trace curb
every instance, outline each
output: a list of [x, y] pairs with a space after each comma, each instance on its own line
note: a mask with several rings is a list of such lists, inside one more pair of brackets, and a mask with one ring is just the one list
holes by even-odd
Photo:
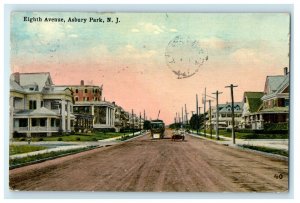
[[270, 153], [265, 152], [252, 149], [246, 148], [243, 147], [237, 144], [228, 144], [222, 143], [222, 141], [213, 140], [208, 138], [199, 136], [190, 133], [187, 135], [190, 135], [196, 138], [198, 138], [211, 141], [218, 144], [228, 146], [234, 148], [236, 148], [242, 150], [251, 152], [262, 155], [281, 160], [288, 161], [289, 159], [289, 157], [284, 156], [276, 154]]
[[40, 159], [33, 161], [20, 164], [16, 164], [16, 165], [9, 166], [9, 170], [22, 167], [43, 162], [50, 160], [52, 160], [58, 158], [64, 157], [66, 156], [75, 154], [91, 150], [103, 147], [106, 147], [106, 145], [102, 146], [96, 146], [85, 148], [84, 148], [81, 150], [75, 152], [71, 152], [63, 154], [62, 154], [55, 156], [42, 159]]
[[133, 137], [123, 141], [119, 141], [121, 142], [125, 142], [130, 141], [137, 138], [141, 137], [147, 134], [149, 132], [144, 132], [146, 133], [143, 133], [139, 135]]

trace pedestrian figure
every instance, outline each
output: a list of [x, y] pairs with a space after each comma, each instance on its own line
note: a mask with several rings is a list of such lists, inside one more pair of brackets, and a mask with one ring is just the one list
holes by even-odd
[[30, 137], [28, 140], [27, 140], [29, 145], [30, 145], [31, 141]]

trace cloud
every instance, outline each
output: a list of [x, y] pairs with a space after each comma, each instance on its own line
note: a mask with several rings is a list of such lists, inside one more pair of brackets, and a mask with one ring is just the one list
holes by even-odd
[[209, 49], [221, 50], [226, 48], [229, 47], [229, 43], [225, 41], [222, 39], [214, 37], [212, 37], [210, 38], [202, 39], [200, 42], [201, 45], [203, 45]]
[[119, 52], [122, 53], [125, 58], [131, 58], [138, 59], [145, 58], [149, 58], [157, 54], [157, 51], [153, 50], [139, 50], [132, 45], [130, 43], [123, 48], [120, 49]]
[[137, 30], [142, 31], [147, 33], [158, 34], [163, 33], [165, 29], [164, 26], [160, 26], [152, 23], [147, 23], [141, 22], [143, 23], [139, 23], [138, 26], [140, 28], [136, 29], [138, 28], [134, 28], [130, 31]]
[[241, 65], [246, 65], [265, 66], [269, 66], [274, 64], [275, 58], [271, 54], [261, 51], [257, 49], [242, 48], [237, 50], [230, 55], [230, 60], [231, 60], [235, 63], [237, 63]]
[[78, 38], [78, 35], [74, 34], [70, 34], [69, 37], [74, 38]]
[[140, 30], [135, 28], [131, 29], [131, 32], [136, 32], [134, 33], [140, 32]]

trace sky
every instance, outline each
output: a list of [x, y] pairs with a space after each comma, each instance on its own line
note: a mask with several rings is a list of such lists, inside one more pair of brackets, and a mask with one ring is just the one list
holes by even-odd
[[[159, 118], [168, 123], [173, 122], [176, 112], [181, 112], [182, 107], [186, 104], [189, 115], [196, 109], [195, 98], [197, 93], [199, 98], [199, 105], [203, 107], [201, 100], [205, 87], [207, 96], [214, 96], [212, 92], [219, 91], [223, 93], [219, 95], [219, 103], [231, 102], [230, 90], [224, 87], [231, 84], [239, 86], [234, 89], [234, 100], [241, 103], [244, 91], [263, 91], [265, 80], [268, 75], [283, 75], [283, 67], [289, 67], [289, 47], [290, 15], [285, 13], [134, 13], [113, 13], [39, 12], [12, 12], [11, 17], [11, 72], [50, 72], [55, 85], [73, 85], [80, 84], [80, 80], [84, 80], [86, 84], [103, 86], [103, 97], [108, 101], [114, 101], [130, 113], [132, 108], [135, 113], [146, 111], [147, 118], [156, 119], [160, 110]], [[62, 18], [63, 22], [46, 22], [44, 18]], [[95, 22], [99, 17], [105, 22]], [[36, 21], [27, 21], [34, 17]], [[111, 18], [112, 22], [107, 22], [107, 18]]]

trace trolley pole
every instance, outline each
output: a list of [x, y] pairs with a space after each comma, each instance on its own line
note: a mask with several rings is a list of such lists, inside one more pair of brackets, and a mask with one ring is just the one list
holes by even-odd
[[232, 118], [232, 134], [233, 144], [237, 143], [235, 141], [235, 132], [234, 128], [235, 124], [234, 113], [234, 99], [233, 88], [235, 87], [239, 87], [236, 85], [230, 84], [229, 86], [225, 86], [225, 88], [230, 88], [231, 94], [231, 98], [232, 102], [231, 106]]
[[216, 132], [217, 140], [221, 139], [219, 137], [219, 125], [218, 127], [219, 121], [219, 113], [218, 102], [218, 98], [219, 94], [222, 94], [222, 92], [219, 92], [218, 90], [214, 93], [211, 94], [216, 94]]

